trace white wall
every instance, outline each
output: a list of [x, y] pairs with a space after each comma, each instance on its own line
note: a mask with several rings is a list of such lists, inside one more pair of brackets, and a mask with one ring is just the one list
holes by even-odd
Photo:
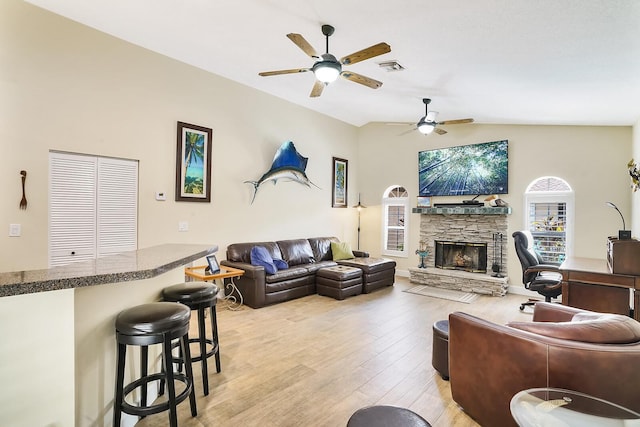
[[[403, 136], [398, 136], [404, 129], [376, 122], [361, 128], [359, 134], [359, 181], [362, 201], [368, 208], [363, 210], [362, 225], [363, 236], [361, 246], [379, 252], [381, 245], [381, 214], [380, 205], [383, 192], [389, 185], [396, 184], [406, 186], [415, 207], [418, 188], [417, 165], [418, 152], [423, 150], [506, 139], [509, 139], [509, 194], [500, 196], [509, 203], [513, 211], [508, 220], [508, 268], [511, 286], [521, 284], [521, 269], [514, 251], [511, 234], [524, 227], [523, 194], [527, 186], [537, 177], [551, 175], [565, 179], [574, 188], [576, 199], [575, 237], [575, 256], [605, 258], [606, 237], [616, 234], [621, 225], [619, 215], [604, 204], [609, 200], [615, 202], [627, 219], [631, 215], [631, 199], [630, 182], [626, 166], [632, 152], [632, 127], [543, 126], [471, 125], [448, 126], [446, 136], [433, 134], [426, 137], [416, 132]], [[410, 258], [396, 259], [400, 271], [419, 264], [418, 257], [414, 253], [419, 241], [419, 214], [410, 214]], [[433, 197], [432, 202], [454, 202], [463, 198], [445, 197]]]
[[[219, 258], [224, 258], [226, 245], [233, 242], [333, 235], [356, 244], [356, 210], [331, 208], [332, 156], [349, 159], [349, 205], [357, 198], [357, 128], [124, 42], [17, 0], [7, 0], [0, 3], [0, 140], [2, 150], [0, 161], [0, 272], [47, 267], [48, 151], [56, 150], [135, 159], [140, 161], [139, 248], [170, 242], [216, 243], [220, 248]], [[177, 120], [213, 128], [212, 202], [207, 204], [174, 201]], [[288, 181], [260, 188], [254, 204], [250, 204], [253, 188], [246, 180], [256, 180], [268, 170], [278, 146], [291, 139], [301, 154], [309, 158], [307, 175], [320, 189]], [[27, 170], [27, 211], [18, 208], [21, 196], [19, 172]], [[7, 237], [10, 223], [22, 224], [22, 237]], [[189, 221], [189, 232], [177, 232], [179, 221]], [[155, 191], [166, 191], [167, 201], [154, 200]]]

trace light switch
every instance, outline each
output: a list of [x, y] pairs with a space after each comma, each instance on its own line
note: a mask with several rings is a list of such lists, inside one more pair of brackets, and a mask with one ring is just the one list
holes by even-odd
[[21, 236], [21, 224], [10, 224], [9, 227], [9, 236], [12, 237], [17, 237]]
[[189, 230], [189, 223], [186, 221], [180, 221], [178, 225], [178, 231], [181, 232], [185, 232]]
[[166, 193], [161, 191], [160, 192], [156, 192], [155, 199], [158, 201], [165, 201], [166, 199]]

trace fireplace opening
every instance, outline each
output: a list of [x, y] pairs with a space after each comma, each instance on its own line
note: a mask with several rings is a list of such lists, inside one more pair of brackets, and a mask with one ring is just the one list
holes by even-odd
[[487, 272], [487, 243], [461, 242], [443, 241], [435, 240], [435, 267], [443, 269], [452, 269], [461, 270], [469, 272], [483, 273]]

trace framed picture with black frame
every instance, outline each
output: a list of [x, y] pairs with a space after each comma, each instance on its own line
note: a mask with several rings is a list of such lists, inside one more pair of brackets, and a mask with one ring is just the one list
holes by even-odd
[[175, 195], [175, 201], [204, 202], [210, 202], [211, 196], [212, 129], [182, 122], [177, 122], [176, 186]]
[[417, 199], [417, 207], [420, 208], [428, 208], [432, 207], [431, 198], [432, 197], [418, 196]]
[[347, 194], [348, 186], [347, 188], [348, 168], [348, 160], [335, 157], [333, 157], [333, 168], [332, 203], [332, 207], [337, 208], [347, 208]]
[[206, 275], [207, 274], [216, 274], [220, 272], [220, 267], [217, 260], [215, 255], [210, 255], [206, 256], [208, 266], [205, 270]]

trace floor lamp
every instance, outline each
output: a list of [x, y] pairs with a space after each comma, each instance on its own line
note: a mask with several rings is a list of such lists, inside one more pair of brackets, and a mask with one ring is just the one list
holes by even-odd
[[360, 193], [358, 193], [358, 204], [354, 206], [353, 207], [357, 209], [358, 213], [358, 218], [357, 239], [357, 250], [359, 250], [360, 236], [360, 229], [361, 231], [360, 223], [361, 225], [360, 218], [360, 214], [362, 209], [367, 207], [363, 205], [362, 205], [360, 201]]

